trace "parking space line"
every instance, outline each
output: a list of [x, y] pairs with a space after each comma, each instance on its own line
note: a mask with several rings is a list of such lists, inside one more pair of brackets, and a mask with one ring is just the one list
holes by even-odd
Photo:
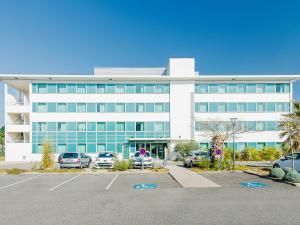
[[14, 183], [0, 187], [0, 190], [13, 186], [27, 181], [31, 180], [44, 175], [45, 174], [42, 174], [32, 177], [24, 179], [20, 181], [18, 181]]
[[48, 190], [51, 191], [52, 191], [65, 184], [77, 178], [83, 174], [78, 174], [80, 175], [77, 175], [59, 184]]
[[109, 189], [118, 176], [120, 174], [116, 174], [116, 175], [112, 180], [107, 186], [105, 189], [108, 190], [109, 190]]

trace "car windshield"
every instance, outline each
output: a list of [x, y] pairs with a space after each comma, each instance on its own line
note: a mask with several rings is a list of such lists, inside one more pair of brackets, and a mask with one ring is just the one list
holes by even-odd
[[208, 154], [205, 152], [195, 152], [195, 155], [198, 156], [206, 156]]
[[63, 158], [78, 158], [78, 153], [65, 153], [63, 156]]
[[[136, 152], [134, 156], [135, 157], [140, 157], [140, 153], [138, 152]], [[150, 154], [147, 152], [145, 156], [146, 157], [150, 157]]]
[[97, 156], [100, 158], [112, 158], [114, 156], [113, 153], [101, 153]]

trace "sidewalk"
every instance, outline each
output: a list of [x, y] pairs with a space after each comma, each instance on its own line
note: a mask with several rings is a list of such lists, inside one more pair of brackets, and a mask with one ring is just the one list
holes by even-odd
[[203, 188], [212, 187], [221, 187], [221, 186], [202, 176], [201, 175], [190, 170], [181, 166], [176, 165], [172, 164], [171, 165], [169, 164], [166, 168], [170, 169], [169, 170], [169, 174], [184, 188], [197, 187]]

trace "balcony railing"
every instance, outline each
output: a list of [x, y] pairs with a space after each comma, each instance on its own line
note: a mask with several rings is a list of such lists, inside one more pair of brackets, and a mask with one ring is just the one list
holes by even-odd
[[7, 143], [29, 143], [29, 140], [7, 140]]

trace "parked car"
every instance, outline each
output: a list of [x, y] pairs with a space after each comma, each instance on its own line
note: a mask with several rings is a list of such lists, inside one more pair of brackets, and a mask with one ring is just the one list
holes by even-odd
[[208, 157], [208, 152], [199, 150], [194, 150], [193, 152], [192, 150], [184, 160], [184, 166], [187, 166], [192, 167], [203, 158], [208, 158], [209, 156]]
[[[274, 161], [273, 166], [273, 168], [282, 168], [287, 167], [292, 168], [292, 154], [287, 154], [289, 155], [285, 156], [278, 160]], [[294, 155], [294, 159], [295, 167], [296, 171], [300, 172], [300, 152], [295, 152]]]
[[[154, 167], [154, 163], [152, 158], [149, 152], [146, 152], [145, 157], [144, 155], [143, 160], [144, 168], [152, 168]], [[132, 159], [133, 168], [141, 168], [142, 166], [142, 157], [141, 157], [139, 152], [136, 152]]]
[[91, 160], [91, 158], [85, 154], [83, 153], [69, 152], [71, 153], [63, 153], [61, 158], [60, 161], [60, 168], [78, 168], [89, 167]]
[[100, 153], [96, 159], [95, 164], [95, 168], [113, 168], [114, 163], [116, 159], [116, 154], [112, 152], [102, 152], [104, 153]]
[[62, 155], [65, 153], [61, 153], [58, 157], [57, 163], [58, 162], [59, 164], [62, 157]]

